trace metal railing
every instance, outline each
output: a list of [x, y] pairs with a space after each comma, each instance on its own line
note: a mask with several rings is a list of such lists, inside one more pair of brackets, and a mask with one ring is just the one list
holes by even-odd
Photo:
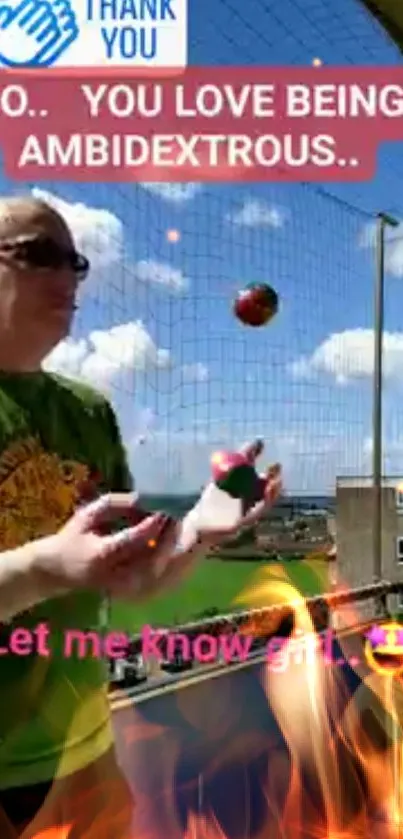
[[[159, 631], [177, 638], [181, 636], [194, 639], [203, 635], [216, 636], [227, 634], [234, 634], [242, 630], [244, 634], [253, 635], [257, 640], [257, 646], [251, 649], [250, 664], [256, 663], [262, 657], [264, 648], [271, 636], [285, 636], [291, 633], [293, 626], [293, 615], [303, 602], [310, 615], [316, 631], [320, 631], [330, 626], [331, 611], [349, 604], [374, 600], [373, 619], [379, 619], [379, 603], [383, 604], [385, 620], [389, 616], [387, 601], [389, 596], [403, 591], [403, 581], [397, 582], [381, 581], [356, 588], [336, 591], [297, 600], [290, 602], [225, 614], [167, 629], [155, 627], [155, 631]], [[140, 696], [176, 683], [196, 681], [202, 672], [204, 678], [228, 667], [228, 663], [221, 661], [206, 665], [195, 664], [193, 672], [189, 674], [189, 661], [182, 670], [179, 662], [176, 672], [169, 674], [159, 673], [150, 678], [146, 673], [140, 676], [136, 685], [136, 663], [132, 660], [141, 656], [144, 640], [140, 633], [133, 637], [130, 647], [128, 666], [128, 672], [131, 668], [132, 679], [123, 680], [121, 686], [124, 691], [129, 691], [130, 696]], [[348, 631], [360, 631], [372, 621], [368, 616], [362, 622], [358, 620]], [[113, 701], [116, 696], [116, 682], [114, 682], [115, 691], [110, 694]], [[259, 653], [259, 638], [262, 643]]]

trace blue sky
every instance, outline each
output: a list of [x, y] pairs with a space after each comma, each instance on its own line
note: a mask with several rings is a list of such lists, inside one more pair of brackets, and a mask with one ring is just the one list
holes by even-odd
[[[92, 361], [85, 369], [105, 380], [105, 357], [114, 356], [108, 382], [140, 488], [149, 491], [187, 491], [198, 488], [208, 475], [208, 455], [216, 446], [228, 446], [260, 433], [268, 442], [268, 456], [284, 461], [288, 490], [303, 492], [332, 492], [335, 475], [370, 470], [371, 432], [372, 300], [375, 265], [371, 239], [371, 215], [382, 209], [403, 218], [403, 155], [398, 145], [381, 148], [376, 179], [367, 184], [319, 186], [262, 184], [206, 187], [168, 196], [143, 185], [32, 184], [72, 204], [85, 203], [87, 215], [83, 222], [76, 208], [73, 227], [91, 253], [95, 250], [97, 272], [84, 295], [73, 338], [69, 359], [60, 351], [55, 363], [78, 375], [89, 352]], [[328, 65], [387, 65], [400, 63], [399, 53], [356, 0], [248, 0], [190, 0], [190, 64], [288, 64], [308, 66], [316, 56]], [[403, 227], [387, 251], [388, 272], [386, 301], [385, 386], [386, 471], [403, 471], [403, 437], [399, 430], [403, 360], [402, 298], [403, 262]], [[231, 302], [236, 291], [249, 281], [266, 281], [280, 293], [281, 309], [274, 323], [262, 330], [243, 329], [232, 317]], [[106, 332], [113, 326], [141, 321], [143, 326], [127, 332], [121, 370], [115, 356], [122, 335], [111, 345]], [[96, 329], [104, 333], [95, 352], [87, 337]], [[100, 224], [92, 224], [94, 210], [107, 210], [110, 216]], [[171, 229], [180, 231], [180, 242], [170, 245], [165, 234]], [[3, 180], [3, 192], [16, 188]], [[143, 343], [150, 334], [154, 345]]]

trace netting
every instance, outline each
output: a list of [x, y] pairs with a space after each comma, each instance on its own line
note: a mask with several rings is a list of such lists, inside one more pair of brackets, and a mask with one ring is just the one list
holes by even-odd
[[[208, 479], [209, 454], [217, 447], [230, 448], [258, 435], [268, 440], [268, 456], [283, 463], [290, 493], [333, 494], [335, 474], [360, 471], [365, 467], [365, 443], [371, 432], [371, 338], [374, 254], [367, 228], [371, 218], [310, 187], [259, 186], [255, 187], [214, 187], [184, 192], [175, 186], [167, 199], [164, 187], [110, 188], [103, 199], [102, 187], [86, 188], [86, 208], [58, 204], [74, 228], [78, 243], [92, 258], [95, 270], [84, 292], [73, 338], [54, 351], [52, 365], [107, 388], [117, 409], [139, 488], [145, 493], [193, 493]], [[267, 282], [277, 290], [281, 302], [279, 315], [267, 326], [258, 330], [243, 326], [233, 317], [232, 304], [237, 291], [249, 282]], [[51, 200], [63, 192], [56, 187], [50, 192]]]
[[[294, 494], [333, 495], [336, 474], [369, 474], [371, 470], [374, 251], [372, 229], [374, 215], [379, 209], [398, 213], [401, 201], [396, 185], [403, 168], [399, 148], [383, 148], [374, 183], [320, 189], [306, 185], [211, 186], [202, 189], [192, 185], [83, 185], [47, 184], [45, 190], [69, 203], [60, 206], [72, 223], [78, 242], [91, 255], [95, 267], [83, 298], [72, 341], [58, 348], [52, 364], [107, 388], [113, 397], [139, 489], [151, 494], [195, 493], [208, 477], [208, 456], [215, 447], [230, 447], [256, 434], [268, 440], [268, 456], [284, 463], [287, 490]], [[231, 0], [207, 0], [190, 8], [190, 61], [195, 64], [310, 64], [316, 56], [326, 64], [393, 64], [401, 61], [397, 49], [363, 7], [352, 0], [285, 0], [280, 5], [268, 0], [252, 0], [245, 8]], [[250, 281], [268, 282], [280, 293], [280, 315], [264, 330], [242, 328], [232, 317], [231, 304], [236, 291]], [[398, 331], [400, 248], [394, 245], [394, 274], [388, 287], [387, 329]], [[390, 367], [399, 368], [401, 339], [390, 337], [386, 355]]]

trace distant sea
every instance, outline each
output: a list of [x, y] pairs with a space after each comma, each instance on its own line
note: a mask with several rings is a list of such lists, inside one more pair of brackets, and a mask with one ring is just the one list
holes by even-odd
[[[180, 517], [187, 513], [194, 505], [198, 499], [198, 495], [142, 495], [141, 500], [145, 508], [151, 511], [161, 510], [173, 516]], [[283, 508], [284, 512], [292, 510], [294, 513], [301, 510], [301, 513], [308, 510], [326, 510], [334, 513], [335, 501], [334, 497], [328, 496], [291, 495], [285, 496], [276, 505], [277, 510]]]

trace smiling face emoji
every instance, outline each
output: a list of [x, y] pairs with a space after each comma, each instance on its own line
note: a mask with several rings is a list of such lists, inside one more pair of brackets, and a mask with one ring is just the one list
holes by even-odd
[[364, 650], [367, 663], [371, 670], [384, 675], [394, 675], [403, 673], [403, 626], [396, 623], [388, 623], [386, 624], [374, 625], [366, 635], [365, 640]]

